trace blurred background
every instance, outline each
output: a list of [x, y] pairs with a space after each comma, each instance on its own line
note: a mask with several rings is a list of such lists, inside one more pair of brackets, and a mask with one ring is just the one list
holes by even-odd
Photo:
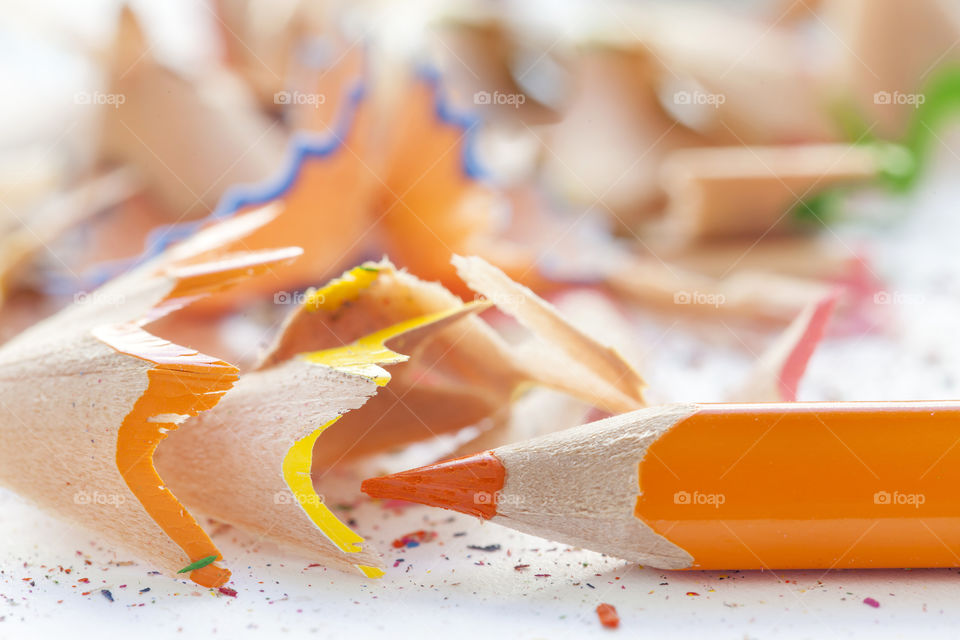
[[[709, 374], [744, 367], [807, 308], [837, 294], [826, 354], [863, 373], [856, 386], [833, 375], [811, 376], [810, 398], [934, 397], [954, 393], [952, 363], [920, 385], [883, 375], [902, 358], [951, 362], [952, 345], [930, 342], [952, 330], [958, 288], [953, 263], [951, 193], [957, 158], [950, 122], [960, 91], [953, 66], [960, 55], [960, 5], [943, 0], [783, 0], [728, 2], [332, 2], [236, 0], [80, 3], [24, 0], [0, 3], [0, 65], [6, 87], [0, 103], [0, 338], [6, 339], [197, 228], [196, 224], [261, 203], [280, 201], [290, 222], [262, 243], [304, 243], [308, 256], [300, 268], [205, 313], [218, 321], [180, 330], [185, 342], [218, 339], [227, 356], [238, 342], [270, 339], [254, 331], [288, 310], [274, 298], [318, 285], [356, 263], [386, 255], [400, 267], [464, 293], [448, 262], [452, 253], [481, 255], [552, 301], [576, 296], [566, 306], [615, 338], [614, 323], [622, 325], [622, 348], [649, 370], [655, 399], [723, 397], [728, 377]], [[893, 347], [915, 341], [908, 353]]]

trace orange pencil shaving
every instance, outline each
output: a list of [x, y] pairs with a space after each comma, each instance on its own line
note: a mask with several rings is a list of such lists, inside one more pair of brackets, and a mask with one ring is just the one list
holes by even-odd
[[230, 363], [171, 342], [151, 332], [150, 324], [205, 295], [215, 294], [240, 279], [260, 274], [301, 254], [295, 247], [236, 253], [223, 252], [223, 246], [266, 223], [276, 212], [262, 209], [213, 226], [115, 280], [3, 344], [0, 355], [0, 483], [61, 518], [91, 530], [101, 540], [122, 547], [172, 576], [188, 566], [190, 580], [205, 587], [221, 587], [230, 577], [229, 569], [208, 561], [222, 558], [220, 551], [153, 464], [160, 443], [191, 418], [214, 407], [238, 379], [238, 369]]
[[955, 490], [960, 477], [960, 402], [852, 402], [848, 403], [684, 404], [644, 409], [495, 450], [363, 482], [363, 490], [373, 497], [403, 499], [468, 513], [526, 532], [664, 569], [756, 569], [960, 567], [960, 497]]

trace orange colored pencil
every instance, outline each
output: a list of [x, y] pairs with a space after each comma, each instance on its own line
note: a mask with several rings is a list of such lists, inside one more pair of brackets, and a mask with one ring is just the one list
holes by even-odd
[[960, 402], [853, 402], [847, 403], [685, 404], [643, 409], [529, 441], [363, 482], [363, 490], [372, 497], [401, 499], [460, 511], [532, 534], [664, 569], [758, 569], [960, 567]]

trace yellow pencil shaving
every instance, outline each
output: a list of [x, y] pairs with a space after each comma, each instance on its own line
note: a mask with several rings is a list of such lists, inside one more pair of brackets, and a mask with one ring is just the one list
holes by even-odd
[[323, 287], [309, 294], [305, 303], [306, 310], [314, 311], [325, 310], [329, 311], [337, 309], [347, 302], [357, 298], [360, 293], [374, 282], [380, 274], [380, 268], [377, 263], [367, 262], [362, 265], [353, 268]]
[[[336, 348], [301, 354], [300, 358], [312, 363], [325, 366], [354, 375], [366, 376], [380, 387], [390, 381], [390, 374], [379, 365], [403, 363], [409, 356], [396, 353], [386, 346], [386, 342], [408, 332], [457, 316], [487, 307], [487, 303], [480, 301], [409, 319], [363, 337], [351, 344]], [[285, 456], [282, 465], [283, 478], [303, 510], [329, 540], [345, 553], [361, 552], [364, 539], [353, 531], [334, 515], [315, 491], [311, 479], [313, 447], [318, 437], [338, 420], [338, 416], [294, 443]], [[351, 288], [355, 293], [359, 280], [348, 280], [346, 276], [318, 292], [334, 290], [342, 303]], [[365, 565], [355, 565], [367, 577], [376, 578], [383, 575], [383, 570]], [[350, 271], [348, 275], [360, 270], [376, 278], [376, 272], [367, 271], [362, 267]]]
[[408, 356], [396, 353], [387, 347], [385, 343], [391, 339], [416, 329], [461, 313], [468, 308], [490, 306], [483, 301], [475, 301], [461, 306], [414, 318], [401, 322], [361, 338], [349, 345], [313, 352], [301, 354], [301, 357], [311, 362], [328, 366], [345, 372], [368, 377], [379, 386], [383, 386], [390, 380], [390, 374], [379, 365], [396, 364], [407, 360]]
[[361, 551], [362, 538], [336, 517], [323, 502], [313, 487], [311, 477], [312, 453], [315, 442], [322, 432], [336, 422], [340, 417], [331, 420], [305, 437], [297, 441], [289, 450], [283, 460], [282, 471], [284, 479], [301, 507], [328, 539], [344, 552], [353, 553]]
[[373, 578], [379, 578], [385, 575], [385, 571], [381, 568], [364, 565], [355, 565], [366, 577]]

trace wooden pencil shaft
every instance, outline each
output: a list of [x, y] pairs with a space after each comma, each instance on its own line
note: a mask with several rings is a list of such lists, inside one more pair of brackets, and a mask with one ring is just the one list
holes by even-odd
[[[960, 402], [850, 402], [846, 403], [692, 404], [645, 409], [493, 451], [504, 470], [502, 489], [490, 498], [497, 504], [493, 520], [522, 531], [664, 568], [727, 569], [949, 567], [960, 563]], [[427, 467], [417, 473], [417, 484], [441, 491], [444, 484]], [[424, 499], [415, 487], [407, 487], [405, 498], [484, 515], [481, 511]], [[490, 453], [482, 460], [489, 467]]]

